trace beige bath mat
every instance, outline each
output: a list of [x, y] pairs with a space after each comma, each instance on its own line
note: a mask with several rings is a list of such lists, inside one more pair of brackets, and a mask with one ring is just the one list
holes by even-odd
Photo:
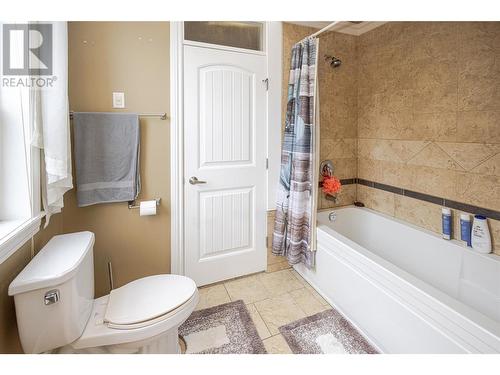
[[194, 312], [179, 329], [180, 336], [184, 339], [186, 346], [186, 354], [265, 354], [266, 352], [263, 343], [258, 334], [256, 328], [246, 307], [242, 300], [228, 303], [205, 309]]
[[377, 354], [376, 350], [343, 316], [334, 309], [330, 309], [308, 317], [293, 322], [279, 328], [280, 332], [287, 342], [293, 353], [298, 354]]

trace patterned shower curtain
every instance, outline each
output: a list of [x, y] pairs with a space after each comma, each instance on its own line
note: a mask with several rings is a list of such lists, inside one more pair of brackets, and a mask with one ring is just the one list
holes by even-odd
[[319, 122], [316, 117], [316, 97], [317, 55], [319, 40], [315, 38], [308, 38], [298, 43], [292, 48], [289, 78], [287, 109], [282, 150], [280, 178], [278, 189], [276, 213], [273, 236], [273, 254], [287, 257], [288, 263], [293, 264], [302, 262], [311, 269], [315, 263], [315, 234], [318, 176], [318, 166], [316, 141], [319, 141]]

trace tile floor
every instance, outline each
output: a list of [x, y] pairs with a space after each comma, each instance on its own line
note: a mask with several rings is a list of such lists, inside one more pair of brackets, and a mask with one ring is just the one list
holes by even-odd
[[[283, 264], [283, 258], [275, 257], [280, 259], [273, 264], [273, 259], [269, 258], [269, 269], [265, 272], [223, 282], [200, 288], [200, 301], [196, 309], [201, 309], [241, 299], [245, 302], [268, 353], [277, 354], [291, 353], [290, 349], [278, 330], [279, 327], [301, 318], [312, 315], [330, 308], [327, 302], [296, 272]], [[280, 264], [276, 270], [270, 266], [274, 264]]]

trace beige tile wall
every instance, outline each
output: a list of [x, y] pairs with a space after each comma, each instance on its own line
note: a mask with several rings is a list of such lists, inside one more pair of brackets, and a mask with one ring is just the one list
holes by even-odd
[[[356, 52], [356, 37], [335, 32], [328, 32], [320, 37], [320, 45], [318, 57], [318, 73], [320, 113], [320, 160], [329, 159], [333, 161], [335, 169], [334, 173], [339, 179], [355, 178], [357, 171], [357, 86], [358, 74]], [[344, 185], [336, 203], [325, 199], [324, 194], [319, 194], [318, 208], [323, 209], [338, 206], [351, 204], [355, 201], [356, 189], [355, 185]], [[342, 60], [342, 65], [335, 69], [324, 59], [324, 55], [333, 55]]]
[[[320, 145], [320, 160], [331, 159], [334, 163], [336, 176], [342, 179], [356, 177], [357, 165], [356, 141], [357, 135], [357, 74], [356, 51], [356, 37], [335, 32], [330, 32], [322, 35], [319, 46], [318, 59], [318, 77], [320, 104], [320, 122], [321, 126]], [[282, 104], [283, 119], [286, 112], [287, 88], [290, 64], [290, 53], [292, 47], [296, 42], [318, 30], [293, 24], [283, 23], [283, 81]], [[343, 205], [352, 204], [355, 199], [356, 189], [355, 185], [346, 185], [340, 193], [336, 204], [320, 195], [318, 205], [320, 209]], [[343, 61], [341, 68], [332, 69], [329, 64], [324, 58], [325, 55], [334, 55]]]
[[[358, 177], [500, 211], [500, 22], [461, 23], [455, 22], [391, 22], [360, 36], [358, 40], [359, 82], [358, 88]], [[364, 186], [357, 186], [357, 198], [368, 206], [411, 222], [436, 232], [440, 231], [440, 206], [380, 191]], [[490, 224], [495, 242], [496, 251], [500, 254], [500, 223], [491, 219]]]
[[[332, 32], [321, 35], [318, 65], [320, 97], [321, 143], [321, 159], [332, 159], [337, 168], [335, 173], [341, 178], [358, 177], [500, 211], [500, 22], [390, 22], [358, 37]], [[362, 186], [349, 185], [344, 187], [337, 205], [351, 204], [355, 199], [364, 202], [367, 206], [400, 218], [433, 231], [440, 232], [440, 206]], [[285, 113], [290, 50], [294, 43], [314, 31], [310, 28], [284, 23], [283, 30], [283, 99], [282, 108]], [[500, 255], [500, 221], [490, 220], [496, 252]], [[336, 55], [344, 62], [340, 68], [332, 70], [324, 60], [324, 54]], [[332, 207], [333, 203], [320, 196], [319, 209]]]

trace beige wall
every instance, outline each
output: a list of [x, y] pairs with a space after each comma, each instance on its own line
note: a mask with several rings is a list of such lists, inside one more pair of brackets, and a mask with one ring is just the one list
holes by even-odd
[[[358, 177], [486, 208], [500, 211], [500, 23], [396, 22], [384, 25], [359, 37], [358, 42], [359, 74], [358, 97]], [[357, 198], [368, 206], [437, 232], [441, 231], [440, 206], [358, 185]], [[500, 255], [500, 222], [490, 220], [497, 251]]]
[[[22, 349], [19, 340], [13, 298], [8, 296], [8, 287], [12, 281], [31, 259], [32, 250], [31, 241], [29, 241], [0, 265], [0, 353], [21, 353]], [[34, 238], [34, 252], [40, 249], [53, 236], [62, 232], [62, 214], [57, 214], [51, 217], [50, 225], [45, 229], [41, 230]]]
[[[341, 179], [356, 178], [357, 168], [356, 141], [357, 133], [357, 73], [356, 50], [356, 37], [335, 32], [329, 32], [321, 35], [318, 54], [318, 79], [320, 103], [320, 121], [321, 127], [320, 160], [331, 159], [335, 167], [335, 175]], [[282, 116], [284, 120], [286, 113], [287, 95], [291, 50], [294, 44], [317, 30], [315, 29], [288, 23], [283, 23], [283, 59]], [[318, 208], [327, 208], [340, 205], [352, 204], [355, 199], [356, 185], [344, 185], [336, 204], [323, 198], [321, 193], [319, 197]], [[342, 67], [334, 69], [324, 59], [324, 55], [334, 55], [342, 60]]]
[[8, 296], [8, 286], [15, 277], [25, 266], [31, 258], [31, 240], [10, 257], [4, 263], [0, 264], [0, 353], [20, 353], [22, 350], [19, 342], [13, 298]]
[[[70, 22], [69, 27], [69, 66], [70, 108], [76, 111], [112, 111], [112, 91], [125, 91], [126, 112], [169, 112], [169, 22]], [[142, 190], [138, 199], [143, 200], [161, 197], [161, 205], [157, 216], [140, 217], [138, 210], [129, 210], [126, 203], [103, 204], [82, 208], [77, 208], [75, 190], [66, 194], [63, 227], [64, 232], [87, 230], [94, 232], [96, 236], [94, 251], [95, 267], [96, 297], [109, 292], [107, 262], [112, 261], [115, 287], [147, 275], [170, 272], [170, 189], [169, 122], [154, 118], [141, 118], [141, 172]]]

